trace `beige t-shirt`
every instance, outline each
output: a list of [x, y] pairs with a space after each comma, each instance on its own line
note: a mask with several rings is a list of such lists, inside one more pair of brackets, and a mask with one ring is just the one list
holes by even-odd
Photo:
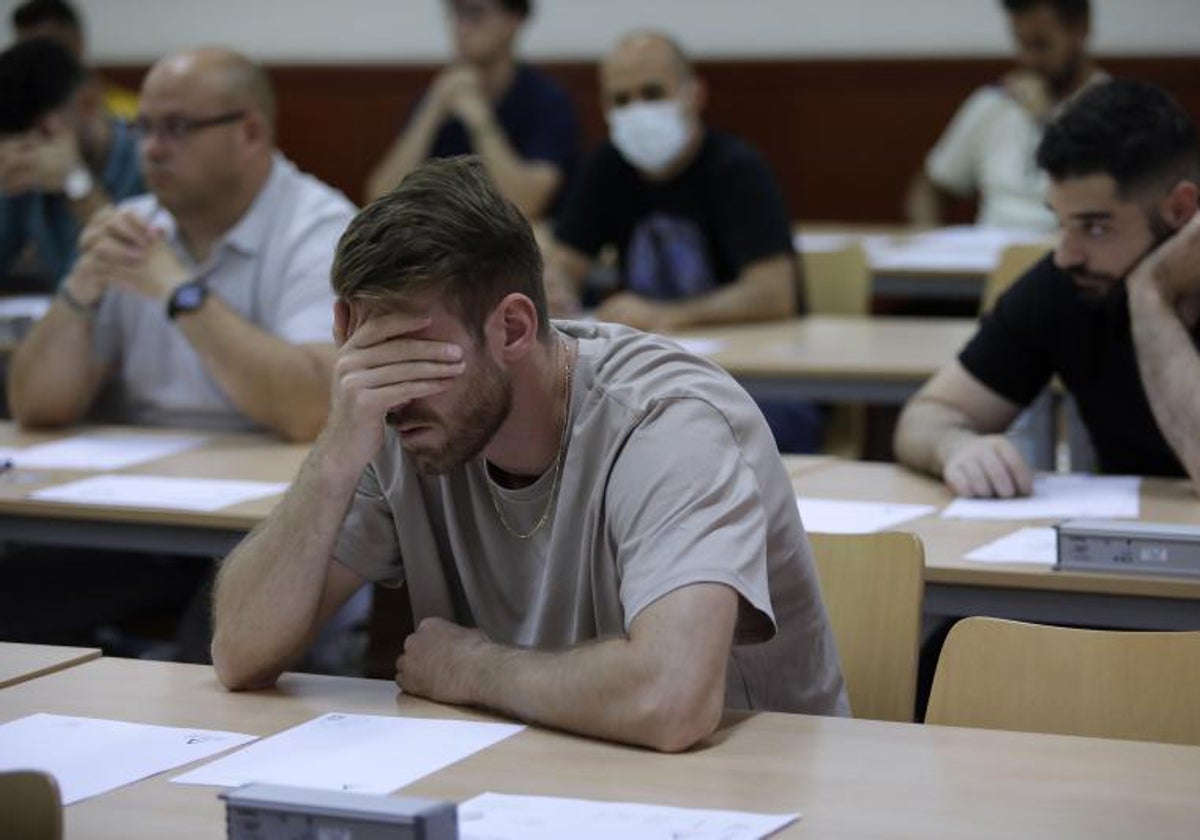
[[849, 714], [840, 668], [791, 484], [764, 419], [751, 399], [725, 372], [664, 339], [614, 325], [559, 322], [555, 328], [578, 339], [565, 458], [551, 521], [529, 540], [516, 539], [501, 524], [487, 486], [489, 482], [512, 528], [522, 533], [534, 526], [550, 499], [553, 469], [525, 488], [508, 490], [492, 482], [482, 456], [442, 477], [419, 476], [391, 430], [361, 480], [334, 550], [338, 561], [371, 580], [394, 584], [407, 580], [416, 622], [430, 615], [477, 627], [495, 641], [528, 648], [559, 649], [593, 639], [626, 635], [639, 612], [677, 588], [702, 581], [726, 584], [742, 596], [727, 681], [728, 707], [828, 714]]

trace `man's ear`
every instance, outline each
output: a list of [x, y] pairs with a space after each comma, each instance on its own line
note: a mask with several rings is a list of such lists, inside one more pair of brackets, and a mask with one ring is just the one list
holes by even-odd
[[489, 319], [489, 343], [499, 358], [510, 364], [523, 359], [538, 342], [539, 317], [533, 302], [528, 296], [518, 293], [512, 293], [503, 298]]
[[1173, 228], [1177, 229], [1182, 227], [1196, 214], [1200, 200], [1200, 187], [1194, 182], [1187, 180], [1181, 180], [1170, 190], [1162, 202], [1160, 210], [1163, 219]]
[[352, 314], [348, 302], [338, 297], [334, 304], [333, 338], [336, 346], [340, 348], [348, 339], [353, 331]]

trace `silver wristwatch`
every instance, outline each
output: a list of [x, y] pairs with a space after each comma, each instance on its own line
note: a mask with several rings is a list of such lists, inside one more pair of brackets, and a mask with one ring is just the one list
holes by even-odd
[[85, 164], [78, 164], [68, 173], [63, 183], [63, 191], [69, 200], [78, 201], [87, 197], [93, 190], [95, 186], [93, 176]]

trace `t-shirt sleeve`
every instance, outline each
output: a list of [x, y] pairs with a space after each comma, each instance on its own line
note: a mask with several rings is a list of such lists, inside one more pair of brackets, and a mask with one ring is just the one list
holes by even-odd
[[925, 170], [930, 180], [943, 189], [960, 196], [968, 196], [979, 189], [979, 173], [981, 166], [981, 133], [985, 131], [994, 98], [999, 94], [987, 88], [975, 92], [960, 107], [926, 159]]
[[328, 206], [302, 228], [294, 238], [290, 252], [282, 267], [282, 277], [270, 278], [278, 292], [273, 304], [263, 315], [266, 329], [291, 344], [331, 343], [332, 339], [334, 295], [331, 287], [330, 274], [337, 243], [352, 217], [351, 207]]
[[561, 243], [589, 257], [596, 257], [604, 245], [610, 244], [614, 237], [610, 221], [622, 213], [621, 185], [624, 181], [619, 153], [606, 142], [590, 157], [564, 201], [555, 229], [555, 237]]
[[765, 160], [755, 151], [747, 149], [722, 164], [716, 206], [719, 231], [735, 277], [750, 264], [766, 258], [793, 253], [791, 221], [786, 202], [777, 181]]
[[368, 580], [390, 587], [399, 587], [404, 581], [404, 570], [393, 515], [387, 499], [382, 490], [375, 465], [368, 465], [361, 478], [335, 543], [334, 558], [340, 563]]
[[959, 355], [959, 361], [968, 372], [987, 387], [1018, 405], [1028, 405], [1048, 383], [1054, 372], [1055, 364], [1052, 342], [1057, 330], [1052, 258], [1048, 256], [1027, 273], [999, 298], [992, 311], [983, 317], [978, 331]]
[[615, 546], [626, 632], [643, 609], [676, 589], [695, 583], [727, 584], [741, 596], [735, 640], [737, 644], [764, 641], [775, 634], [775, 620], [770, 601], [766, 549], [767, 520], [758, 480], [743, 456], [728, 421], [714, 406], [700, 399], [662, 400], [633, 430], [615, 464], [606, 493], [609, 537]]

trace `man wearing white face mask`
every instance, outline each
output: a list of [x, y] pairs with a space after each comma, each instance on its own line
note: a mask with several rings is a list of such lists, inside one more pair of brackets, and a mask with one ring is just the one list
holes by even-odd
[[785, 318], [797, 313], [798, 278], [786, 204], [768, 165], [754, 149], [738, 138], [706, 128], [700, 118], [706, 92], [679, 46], [662, 33], [640, 32], [622, 38], [602, 65], [602, 91], [611, 137], [591, 158], [561, 212], [546, 281], [552, 304], [561, 314], [576, 308], [590, 264], [605, 246], [615, 246], [619, 260], [619, 289], [602, 302], [597, 317], [654, 332], [705, 324]]

